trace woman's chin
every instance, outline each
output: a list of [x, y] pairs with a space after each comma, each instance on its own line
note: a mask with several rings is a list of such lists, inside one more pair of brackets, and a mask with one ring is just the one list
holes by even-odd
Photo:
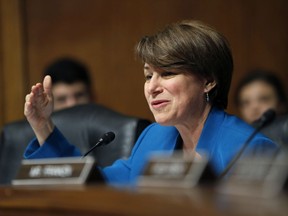
[[158, 117], [154, 117], [156, 122], [161, 125], [166, 126], [171, 126], [172, 124], [170, 119]]

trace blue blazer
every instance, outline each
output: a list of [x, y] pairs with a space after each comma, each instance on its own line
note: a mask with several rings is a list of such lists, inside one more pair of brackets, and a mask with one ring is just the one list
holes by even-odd
[[[211, 166], [217, 174], [220, 174], [239, 150], [248, 138], [253, 132], [253, 128], [235, 116], [227, 114], [222, 110], [216, 108], [212, 108], [206, 121], [196, 148], [196, 152], [204, 152], [209, 156]], [[149, 156], [152, 152], [159, 151], [165, 151], [172, 153], [176, 147], [177, 141], [181, 138], [176, 128], [172, 126], [162, 126], [157, 123], [153, 123], [144, 130], [138, 139], [132, 151], [131, 156], [127, 159], [120, 159], [115, 161], [112, 165], [101, 169], [109, 184], [134, 184], [146, 165]], [[24, 154], [25, 159], [62, 157], [81, 156], [81, 152], [74, 146], [70, 144], [56, 127], [41, 147], [35, 138], [29, 144]], [[245, 152], [260, 152], [272, 149], [276, 149], [277, 146], [269, 139], [262, 134], [258, 133], [252, 140]]]

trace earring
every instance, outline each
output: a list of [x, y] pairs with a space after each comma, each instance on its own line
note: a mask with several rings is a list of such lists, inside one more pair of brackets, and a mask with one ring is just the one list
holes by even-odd
[[205, 99], [206, 97], [206, 101], [208, 104], [210, 100], [208, 92], [207, 91], [205, 97], [206, 95]]

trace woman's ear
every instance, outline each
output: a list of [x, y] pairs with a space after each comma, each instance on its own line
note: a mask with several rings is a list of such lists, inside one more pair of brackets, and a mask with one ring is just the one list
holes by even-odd
[[211, 92], [209, 91], [214, 88], [216, 85], [217, 84], [215, 80], [213, 81], [207, 81], [205, 87], [205, 93]]

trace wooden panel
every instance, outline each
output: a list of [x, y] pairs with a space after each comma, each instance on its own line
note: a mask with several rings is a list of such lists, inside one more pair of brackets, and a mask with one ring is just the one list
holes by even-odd
[[[153, 119], [145, 100], [143, 92], [143, 76], [141, 63], [135, 60], [133, 50], [135, 44], [143, 35], [153, 33], [159, 28], [170, 22], [186, 19], [200, 19], [214, 26], [226, 36], [231, 44], [235, 62], [235, 71], [230, 94], [230, 99], [228, 111], [232, 113], [238, 113], [233, 103], [234, 88], [238, 81], [248, 69], [255, 67], [262, 67], [274, 70], [280, 75], [284, 82], [288, 82], [287, 72], [288, 68], [286, 57], [288, 47], [287, 12], [288, 1], [283, 0], [265, 1], [259, 0], [247, 1], [237, 0], [233, 1], [225, 0], [148, 0], [144, 1], [118, 0], [21, 0], [24, 7], [19, 11], [19, 1], [0, 0], [4, 6], [1, 15], [3, 22], [1, 33], [3, 40], [1, 51], [3, 51], [1, 68], [8, 68], [2, 78], [5, 85], [0, 89], [5, 96], [0, 102], [5, 115], [5, 119], [16, 119], [23, 111], [23, 95], [29, 90], [29, 86], [41, 80], [43, 70], [48, 63], [61, 56], [71, 56], [83, 61], [90, 68], [94, 85], [93, 89], [97, 97], [97, 102], [124, 113]], [[19, 20], [23, 15], [24, 27]], [[23, 64], [27, 66], [27, 70], [23, 70]], [[21, 39], [25, 49], [21, 48]], [[25, 58], [21, 57], [21, 53], [25, 53]], [[14, 14], [10, 11], [14, 8]], [[20, 61], [24, 58], [24, 63]]]
[[[0, 129], [4, 122], [4, 92], [3, 94], [4, 86], [3, 88], [4, 83], [3, 82], [4, 76], [2, 70], [3, 72], [3, 54], [4, 53], [0, 52]], [[0, 15], [0, 41], [2, 42], [3, 41], [2, 36], [2, 31], [3, 27], [2, 22], [3, 20], [1, 15], [2, 13]], [[0, 44], [0, 51], [2, 51], [2, 44], [1, 42]], [[2, 2], [0, 5], [0, 11], [2, 11]]]
[[16, 0], [1, 0], [1, 31], [0, 29], [1, 37], [1, 96], [1, 123], [23, 118], [24, 90], [24, 86], [25, 80], [23, 72], [24, 68], [23, 57], [23, 47], [22, 38], [23, 40], [21, 21], [21, 6], [20, 1]]

